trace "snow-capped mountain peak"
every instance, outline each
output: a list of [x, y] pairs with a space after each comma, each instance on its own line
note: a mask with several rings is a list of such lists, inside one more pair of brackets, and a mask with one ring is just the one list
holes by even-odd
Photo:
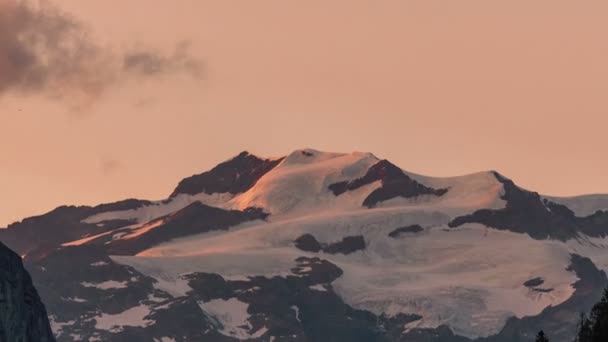
[[24, 256], [51, 313], [59, 340], [71, 341], [84, 336], [93, 339], [110, 340], [311, 341], [471, 341], [482, 337], [486, 342], [526, 341], [538, 328], [552, 329], [555, 341], [567, 341], [578, 313], [595, 301], [608, 280], [608, 196], [597, 195], [570, 199], [546, 197], [519, 187], [511, 180], [495, 171], [445, 178], [416, 175], [370, 153], [334, 153], [305, 148], [279, 158], [263, 158], [244, 152], [205, 172], [183, 179], [168, 199], [157, 201], [128, 200], [94, 207], [61, 207], [47, 214], [24, 220], [0, 231], [1, 240]]

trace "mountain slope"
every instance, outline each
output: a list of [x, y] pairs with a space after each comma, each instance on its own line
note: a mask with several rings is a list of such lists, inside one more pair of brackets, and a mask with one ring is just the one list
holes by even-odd
[[[596, 301], [607, 282], [608, 256], [608, 195], [556, 200], [521, 188], [495, 171], [448, 178], [427, 177], [410, 173], [369, 153], [332, 153], [303, 148], [278, 159], [264, 159], [244, 152], [208, 171], [183, 180], [168, 199], [157, 201], [126, 201], [94, 207], [66, 207], [12, 225], [0, 233], [1, 239], [22, 253], [55, 322], [54, 329], [60, 341], [73, 341], [75, 336], [104, 340], [187, 340], [232, 341], [527, 341], [538, 329], [555, 330], [553, 341], [568, 341], [579, 312]], [[188, 318], [177, 322], [176, 314]]]

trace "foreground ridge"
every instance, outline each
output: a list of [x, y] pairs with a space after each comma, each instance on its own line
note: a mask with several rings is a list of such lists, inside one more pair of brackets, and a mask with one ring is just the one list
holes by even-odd
[[32, 283], [30, 276], [23, 266], [21, 259], [18, 255], [0, 243], [0, 341], [20, 341], [27, 342], [31, 341], [50, 342], [55, 341], [50, 326], [45, 307]]

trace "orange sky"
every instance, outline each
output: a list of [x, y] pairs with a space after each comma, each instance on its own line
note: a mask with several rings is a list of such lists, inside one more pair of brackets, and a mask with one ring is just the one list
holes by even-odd
[[608, 1], [562, 0], [458, 1], [414, 0], [384, 1], [282, 1], [185, 0], [167, 1], [131, 0], [120, 2], [101, 0], [54, 0], [55, 4], [88, 25], [98, 43], [115, 51], [142, 46], [169, 50], [182, 39], [191, 41], [191, 53], [204, 61], [206, 67], [203, 81], [177, 74], [117, 84], [91, 105], [76, 112], [65, 103], [37, 94], [20, 95], [9, 92], [0, 97], [0, 188], [4, 200], [0, 209], [0, 225], [68, 203], [90, 204], [132, 197], [158, 199], [168, 195], [181, 178], [206, 169], [244, 149], [263, 156], [283, 155], [302, 146], [333, 151], [371, 151], [413, 172], [446, 177], [495, 168], [523, 186], [551, 195], [608, 192], [608, 163], [605, 134], [608, 120]]

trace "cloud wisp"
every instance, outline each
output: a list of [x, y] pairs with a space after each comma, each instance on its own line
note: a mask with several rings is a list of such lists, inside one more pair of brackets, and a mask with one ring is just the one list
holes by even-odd
[[202, 78], [203, 74], [203, 67], [201, 62], [189, 55], [189, 42], [182, 42], [176, 45], [174, 52], [170, 55], [165, 55], [158, 51], [142, 50], [128, 53], [123, 56], [123, 71], [130, 72], [142, 76], [152, 76], [166, 73], [181, 72], [185, 72], [195, 78]]
[[173, 52], [165, 53], [159, 50], [141, 50], [119, 53], [95, 41], [84, 24], [47, 1], [41, 1], [35, 4], [20, 0], [0, 0], [0, 95], [10, 92], [25, 94], [42, 94], [59, 99], [69, 98], [80, 103], [93, 102], [101, 96], [110, 87], [134, 78], [149, 78], [171, 73], [184, 73], [198, 79], [202, 77], [203, 63], [189, 54], [189, 45], [185, 43], [178, 43]]

